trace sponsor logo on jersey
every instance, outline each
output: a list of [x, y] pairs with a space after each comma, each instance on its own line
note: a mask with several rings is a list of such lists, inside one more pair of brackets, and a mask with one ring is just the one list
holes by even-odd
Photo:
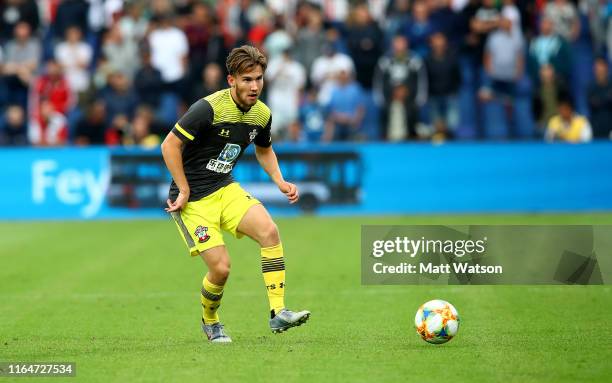
[[206, 166], [207, 169], [218, 173], [228, 173], [232, 170], [234, 161], [237, 159], [241, 151], [241, 147], [236, 144], [227, 143], [219, 155], [217, 159], [211, 159]]

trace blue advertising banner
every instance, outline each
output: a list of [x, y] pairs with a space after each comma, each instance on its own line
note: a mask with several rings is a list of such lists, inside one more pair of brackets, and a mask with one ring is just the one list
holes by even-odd
[[[303, 199], [300, 207], [289, 206], [258, 165], [252, 151], [247, 151], [234, 170], [235, 177], [243, 186], [277, 213], [298, 214], [302, 211], [315, 211], [319, 214], [380, 214], [572, 211], [612, 211], [612, 142], [597, 142], [585, 145], [526, 143], [493, 144], [457, 143], [443, 145], [411, 144], [274, 145], [286, 178], [298, 184]], [[164, 217], [163, 205], [170, 180], [158, 150], [99, 148], [23, 149], [0, 149], [0, 176], [5, 186], [0, 189], [0, 219], [68, 219]]]
[[99, 217], [105, 203], [105, 193], [107, 189], [109, 175], [108, 148], [78, 149], [67, 149], [0, 149], [0, 176], [5, 186], [0, 189], [0, 218], [5, 219], [70, 218], [90, 218]]

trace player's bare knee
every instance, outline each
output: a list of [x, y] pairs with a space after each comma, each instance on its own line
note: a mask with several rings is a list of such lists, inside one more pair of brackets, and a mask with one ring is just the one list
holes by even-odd
[[231, 267], [230, 263], [225, 263], [221, 262], [217, 264], [216, 264], [210, 271], [215, 274], [216, 278], [221, 279], [224, 283], [228, 278], [230, 273]]
[[270, 222], [270, 223], [266, 225], [260, 229], [258, 243], [263, 247], [268, 247], [277, 245], [280, 241], [280, 237], [278, 229], [274, 222]]

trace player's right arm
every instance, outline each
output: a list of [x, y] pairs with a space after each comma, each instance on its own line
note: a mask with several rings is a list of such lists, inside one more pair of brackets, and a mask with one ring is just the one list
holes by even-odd
[[184, 171], [182, 154], [183, 150], [183, 146], [195, 139], [199, 132], [212, 124], [214, 116], [213, 109], [208, 101], [201, 99], [192, 105], [182, 118], [177, 122], [172, 130], [166, 137], [161, 146], [163, 157], [167, 167], [171, 174], [175, 183], [178, 187], [179, 193], [175, 201], [167, 200], [168, 208], [164, 209], [168, 212], [178, 211], [184, 207], [189, 199], [190, 191], [190, 187]]
[[183, 208], [189, 199], [190, 191], [189, 185], [183, 169], [182, 150], [184, 143], [175, 133], [170, 132], [166, 137], [161, 146], [162, 154], [167, 167], [171, 174], [174, 181], [179, 189], [179, 193], [175, 201], [167, 200], [168, 208], [164, 209], [168, 212], [178, 211]]

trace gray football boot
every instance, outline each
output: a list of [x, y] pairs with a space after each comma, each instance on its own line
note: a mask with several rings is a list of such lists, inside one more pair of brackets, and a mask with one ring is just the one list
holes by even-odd
[[224, 326], [218, 322], [210, 325], [202, 324], [202, 328], [204, 332], [207, 336], [209, 341], [215, 343], [231, 343], [231, 338], [226, 334], [224, 330]]
[[269, 321], [270, 327], [273, 333], [280, 333], [288, 330], [293, 327], [299, 326], [305, 323], [309, 318], [311, 314], [309, 311], [303, 310], [304, 311], [295, 312], [285, 309], [283, 309], [278, 313]]

